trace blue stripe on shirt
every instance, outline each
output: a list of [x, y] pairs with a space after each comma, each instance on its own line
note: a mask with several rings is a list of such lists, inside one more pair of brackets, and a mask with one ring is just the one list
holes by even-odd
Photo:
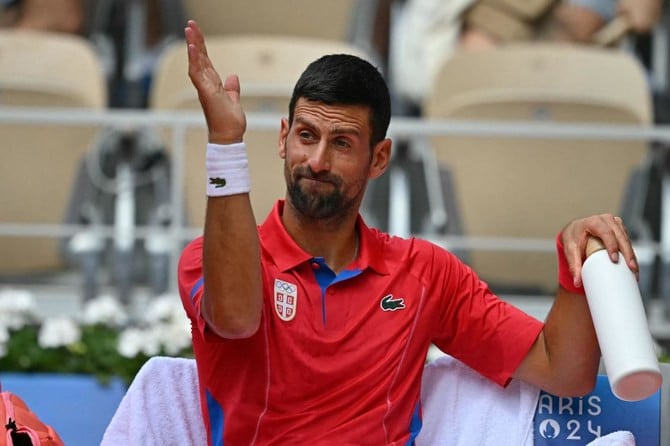
[[224, 413], [221, 406], [214, 398], [207, 388], [205, 391], [206, 396], [207, 408], [209, 419], [209, 436], [212, 446], [224, 446], [224, 441], [223, 435], [224, 429]]
[[413, 446], [417, 437], [420, 432], [422, 427], [421, 408], [420, 402], [417, 402], [415, 409], [413, 413], [409, 428], [410, 434], [407, 444], [407, 446]]
[[197, 292], [201, 289], [204, 283], [204, 277], [201, 277], [194, 285], [191, 291], [189, 296], [191, 301], [193, 302], [194, 297]]

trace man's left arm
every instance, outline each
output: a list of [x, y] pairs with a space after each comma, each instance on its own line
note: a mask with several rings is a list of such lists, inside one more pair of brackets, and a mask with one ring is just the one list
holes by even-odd
[[600, 358], [600, 351], [587, 301], [581, 283], [581, 271], [588, 239], [594, 236], [601, 240], [609, 254], [612, 261], [616, 261], [621, 254], [626, 263], [635, 274], [639, 274], [638, 264], [626, 230], [621, 219], [610, 214], [603, 214], [573, 221], [564, 228], [557, 240], [559, 263], [559, 289], [542, 331], [515, 373], [514, 377], [535, 385], [550, 393], [561, 396], [579, 396], [590, 392], [595, 384]]

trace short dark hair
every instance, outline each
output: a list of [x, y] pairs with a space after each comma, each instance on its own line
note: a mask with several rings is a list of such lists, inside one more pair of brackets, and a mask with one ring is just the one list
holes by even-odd
[[295, 106], [298, 99], [302, 98], [331, 105], [361, 105], [370, 107], [371, 141], [372, 146], [385, 138], [391, 115], [391, 104], [388, 86], [378, 69], [369, 62], [356, 56], [347, 54], [334, 54], [323, 56], [309, 64], [295, 85], [289, 105], [289, 124], [292, 124]]

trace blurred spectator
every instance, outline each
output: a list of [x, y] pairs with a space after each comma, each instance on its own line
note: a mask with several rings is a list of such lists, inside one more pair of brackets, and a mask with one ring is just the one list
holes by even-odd
[[83, 0], [0, 0], [0, 26], [5, 27], [10, 27], [18, 29], [29, 29], [78, 34], [83, 32], [85, 17]]
[[477, 0], [396, 0], [392, 7], [392, 15], [388, 41], [389, 49], [388, 69], [394, 100], [394, 114], [416, 114], [416, 108], [422, 101], [428, 87], [432, 82], [433, 76], [443, 61], [447, 59], [458, 45], [464, 14]]
[[390, 7], [397, 17], [391, 20], [392, 27], [388, 38], [389, 56], [388, 66], [394, 93], [402, 114], [416, 114], [420, 112], [419, 108], [438, 68], [456, 50], [478, 50], [493, 47], [509, 41], [528, 40], [550, 40], [595, 43], [594, 38], [606, 25], [618, 17], [619, 33], [648, 33], [658, 21], [661, 14], [662, 0], [546, 0], [541, 8], [538, 2], [516, 1], [506, 0], [506, 4], [516, 4], [517, 11], [502, 5], [500, 0], [396, 0]]
[[630, 31], [640, 34], [649, 32], [659, 20], [663, 0], [568, 0], [555, 9], [553, 16], [553, 20], [557, 26], [557, 33], [553, 38], [586, 43], [592, 42], [594, 35], [617, 16], [622, 17], [625, 21]]
[[177, 38], [182, 38], [185, 21], [181, 0], [145, 0], [139, 1], [117, 0], [0, 0], [0, 28], [43, 30], [80, 35], [90, 40], [103, 62], [110, 89], [110, 107], [120, 107], [145, 108], [148, 87], [155, 64], [165, 45]]
[[86, 0], [90, 13], [90, 22], [88, 28], [89, 37], [99, 49], [102, 56], [110, 67], [110, 106], [114, 108], [146, 108], [147, 96], [155, 65], [164, 48], [174, 40], [183, 38], [183, 29], [186, 22], [182, 0], [143, 0], [139, 1], [117, 0]]

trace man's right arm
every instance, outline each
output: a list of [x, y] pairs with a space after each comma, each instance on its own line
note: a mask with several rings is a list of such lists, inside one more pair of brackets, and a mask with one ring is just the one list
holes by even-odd
[[[262, 307], [262, 285], [260, 259], [260, 243], [248, 193], [237, 193], [232, 195], [212, 196], [207, 198], [203, 251], [204, 294], [201, 303], [201, 313], [209, 328], [219, 336], [232, 339], [249, 337], [256, 332], [260, 323]], [[223, 83], [208, 57], [202, 32], [194, 21], [189, 21], [185, 31], [189, 64], [189, 76], [198, 93], [199, 98], [208, 126], [210, 144], [228, 145], [241, 142], [246, 128], [246, 119], [240, 103], [240, 85], [236, 76], [228, 76]]]

